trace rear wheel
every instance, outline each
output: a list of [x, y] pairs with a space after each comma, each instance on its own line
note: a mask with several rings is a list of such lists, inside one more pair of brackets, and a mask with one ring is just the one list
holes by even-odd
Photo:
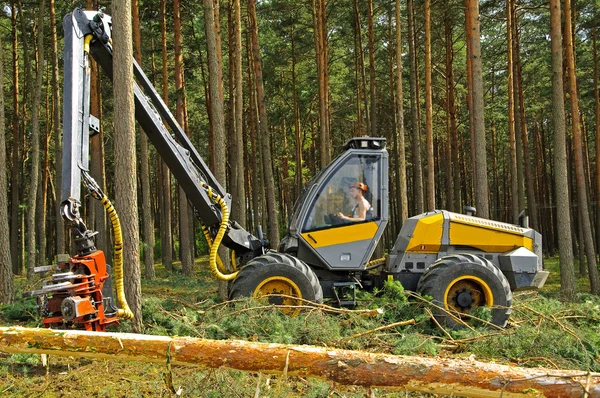
[[463, 322], [468, 324], [471, 319], [468, 315], [475, 309], [482, 306], [491, 307], [491, 318], [490, 322], [501, 327], [505, 327], [511, 312], [512, 294], [508, 281], [501, 271], [488, 260], [471, 254], [457, 254], [442, 257], [429, 267], [418, 282], [417, 290], [420, 294], [432, 296], [434, 304], [442, 308], [434, 308], [434, 316], [439, 322], [452, 329], [457, 329], [463, 326]]
[[[230, 298], [247, 297], [266, 297], [270, 304], [279, 305], [300, 306], [304, 303], [296, 298], [320, 303], [323, 299], [322, 289], [315, 274], [305, 263], [294, 257], [284, 254], [272, 252], [254, 259], [241, 269], [236, 279], [230, 283]], [[290, 308], [281, 310], [285, 313], [293, 316], [299, 314], [300, 308]]]

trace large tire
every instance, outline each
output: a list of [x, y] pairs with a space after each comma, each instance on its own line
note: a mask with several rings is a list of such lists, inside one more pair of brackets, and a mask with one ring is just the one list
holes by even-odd
[[[240, 270], [238, 276], [230, 284], [230, 299], [241, 297], [267, 297], [270, 304], [301, 306], [303, 301], [277, 296], [281, 294], [288, 296], [292, 296], [318, 303], [322, 303], [323, 295], [321, 286], [315, 273], [302, 261], [289, 255], [275, 252], [270, 252], [252, 260]], [[291, 315], [296, 315], [300, 310], [285, 311]]]
[[472, 319], [465, 315], [477, 307], [486, 306], [491, 307], [491, 323], [501, 327], [505, 327], [511, 313], [512, 295], [508, 281], [501, 271], [487, 259], [471, 254], [457, 254], [443, 257], [439, 259], [428, 268], [418, 282], [417, 291], [422, 295], [431, 296], [435, 305], [439, 307], [433, 309], [434, 316], [440, 323], [451, 329], [459, 329]]

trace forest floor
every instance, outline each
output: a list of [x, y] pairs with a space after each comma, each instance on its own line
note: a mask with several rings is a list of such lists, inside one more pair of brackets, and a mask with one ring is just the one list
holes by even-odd
[[[382, 308], [384, 314], [374, 317], [366, 317], [359, 312], [334, 314], [312, 309], [292, 318], [255, 300], [242, 300], [230, 306], [218, 300], [217, 284], [208, 270], [206, 257], [197, 261], [197, 279], [191, 279], [176, 273], [170, 275], [158, 264], [156, 281], [143, 281], [143, 314], [145, 334], [191, 336], [215, 339], [242, 339], [252, 341], [315, 345], [405, 355], [475, 358], [480, 361], [491, 361], [528, 367], [600, 371], [600, 297], [584, 293], [590, 290], [585, 278], [578, 279], [578, 295], [575, 303], [563, 303], [558, 300], [559, 286], [558, 259], [546, 259], [545, 264], [552, 273], [546, 285], [540, 292], [524, 292], [515, 294], [511, 319], [505, 330], [491, 329], [483, 323], [473, 325], [472, 329], [453, 331], [442, 330], [431, 322], [427, 302], [408, 297], [399, 284], [389, 284], [378, 294], [359, 293], [360, 309]], [[39, 355], [17, 354], [0, 354], [0, 396], [55, 397], [145, 397], [174, 395], [165, 381], [166, 365], [59, 357], [50, 357], [47, 366], [43, 365]], [[188, 397], [324, 397], [417, 397], [430, 395], [408, 392], [345, 386], [322, 380], [268, 375], [227, 370], [209, 370], [190, 367], [172, 366], [172, 387]], [[0, 325], [41, 326], [33, 299], [20, 299], [13, 305], [0, 307]], [[416, 325], [391, 329], [350, 339], [348, 337], [396, 322], [415, 318]], [[22, 279], [17, 279], [18, 296], [32, 288]], [[125, 322], [114, 331], [130, 332], [129, 325]], [[486, 318], [483, 310], [479, 317]]]

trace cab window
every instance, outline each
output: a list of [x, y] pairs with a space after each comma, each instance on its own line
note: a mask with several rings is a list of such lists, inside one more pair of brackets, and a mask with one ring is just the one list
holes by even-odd
[[345, 221], [338, 217], [338, 212], [351, 218], [357, 204], [356, 200], [351, 197], [350, 188], [360, 183], [364, 184], [366, 188], [363, 195], [370, 205], [364, 222], [380, 219], [381, 181], [381, 157], [376, 155], [365, 155], [353, 154], [337, 167], [327, 178], [323, 180], [314, 197], [307, 217], [303, 225], [302, 231], [306, 232], [347, 225], [353, 221]]

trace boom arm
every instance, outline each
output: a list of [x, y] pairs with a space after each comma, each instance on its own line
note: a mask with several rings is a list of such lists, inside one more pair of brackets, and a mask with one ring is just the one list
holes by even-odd
[[[92, 56], [111, 80], [113, 64], [111, 38], [111, 17], [100, 12], [93, 12], [78, 9], [64, 17], [63, 23], [65, 34], [65, 74], [63, 152], [62, 215], [76, 225], [83, 225], [79, 216], [81, 176], [88, 171], [89, 141], [89, 131], [96, 121], [89, 113], [90, 100], [88, 55]], [[134, 59], [134, 75], [135, 115], [138, 122], [183, 189], [194, 208], [197, 216], [208, 229], [214, 238], [223, 219], [223, 212], [215, 201], [215, 194], [222, 198], [226, 206], [230, 205], [231, 197], [219, 183], [188, 138], [139, 66]], [[223, 239], [224, 245], [240, 254], [246, 254], [251, 257], [262, 254], [265, 242], [246, 231], [236, 221], [230, 221]]]

